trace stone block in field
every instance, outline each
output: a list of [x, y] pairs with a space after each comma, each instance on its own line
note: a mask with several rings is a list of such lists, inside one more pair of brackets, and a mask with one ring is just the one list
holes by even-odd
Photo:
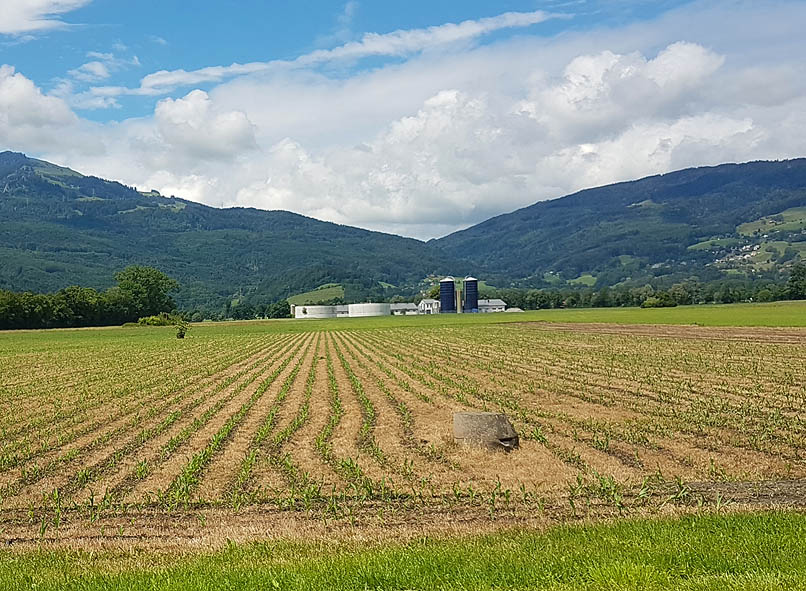
[[480, 446], [487, 449], [511, 451], [519, 446], [519, 437], [505, 414], [488, 412], [454, 412], [453, 417], [453, 425], [454, 441], [459, 444]]

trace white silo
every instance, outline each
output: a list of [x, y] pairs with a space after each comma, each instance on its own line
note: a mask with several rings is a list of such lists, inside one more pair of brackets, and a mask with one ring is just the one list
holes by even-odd
[[359, 304], [349, 304], [349, 317], [363, 317], [386, 316], [391, 316], [391, 305], [388, 303], [361, 303]]

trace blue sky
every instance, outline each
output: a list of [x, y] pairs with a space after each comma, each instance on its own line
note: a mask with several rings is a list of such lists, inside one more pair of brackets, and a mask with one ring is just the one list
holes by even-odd
[[[505, 28], [475, 38], [478, 45], [496, 43], [507, 37], [529, 35], [547, 37], [593, 27], [618, 26], [654, 17], [684, 2], [680, 0], [595, 2], [558, 0], [546, 2], [507, 0], [497, 2], [465, 1], [438, 2], [414, 0], [403, 3], [383, 2], [332, 2], [305, 0], [279, 3], [254, 0], [197, 1], [189, 11], [187, 2], [139, 0], [134, 11], [131, 4], [117, 0], [68, 0], [79, 7], [64, 13], [34, 13], [35, 19], [57, 21], [40, 29], [11, 31], [3, 40], [2, 61], [13, 65], [47, 92], [57, 93], [67, 80], [76, 95], [97, 85], [136, 87], [143, 76], [159, 70], [197, 70], [205, 67], [276, 60], [291, 60], [319, 49], [329, 49], [360, 38], [367, 32], [383, 34], [401, 30], [411, 30], [492, 17], [508, 12], [528, 13], [540, 10], [556, 17], [534, 25]], [[73, 106], [85, 117], [99, 121], [120, 120], [152, 112], [155, 98], [117, 96], [111, 109], [76, 101]], [[330, 75], [346, 75], [401, 59], [395, 55], [340, 64]], [[180, 96], [185, 86], [158, 96]], [[214, 83], [199, 83], [193, 86], [208, 90]], [[96, 66], [82, 69], [86, 63]]]
[[695, 165], [806, 155], [806, 45], [801, 34], [806, 12], [804, 2], [719, 0], [707, 2], [616, 0], [381, 2], [138, 1], [100, 0], [4, 0], [0, 12], [0, 148], [22, 151], [86, 172], [217, 206], [244, 206], [291, 210], [318, 218], [424, 238], [440, 235], [506, 211], [587, 187]]

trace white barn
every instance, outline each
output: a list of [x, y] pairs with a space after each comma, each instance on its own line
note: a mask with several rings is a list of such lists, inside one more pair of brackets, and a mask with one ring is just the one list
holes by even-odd
[[413, 303], [392, 303], [391, 306], [391, 315], [418, 315], [418, 307]]
[[420, 301], [418, 306], [418, 310], [419, 314], [440, 314], [440, 301], [433, 299], [427, 298]]
[[478, 307], [479, 313], [505, 312], [506, 308], [506, 304], [503, 300], [499, 299], [479, 299], [478, 302]]

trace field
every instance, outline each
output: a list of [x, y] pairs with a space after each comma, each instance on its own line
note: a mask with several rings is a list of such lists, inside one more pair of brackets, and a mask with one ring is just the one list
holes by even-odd
[[[374, 538], [491, 531], [513, 525], [544, 525], [581, 519], [684, 512], [704, 508], [801, 506], [806, 488], [804, 404], [806, 397], [806, 333], [803, 329], [576, 323], [580, 313], [552, 317], [564, 323], [534, 322], [542, 313], [517, 315], [239, 323], [195, 326], [185, 341], [174, 339], [170, 328], [140, 328], [2, 333], [0, 342], [3, 377], [0, 401], [0, 540], [18, 548], [40, 544], [85, 548], [133, 545], [155, 548], [218, 546], [229, 540], [363, 534]], [[498, 410], [508, 414], [521, 437], [521, 449], [507, 455], [456, 446], [451, 438], [451, 415], [457, 410]], [[778, 310], [802, 319], [802, 304], [707, 309], [715, 325], [722, 314], [751, 323]]]
[[344, 298], [344, 287], [338, 284], [325, 284], [311, 291], [291, 296], [286, 300], [293, 305], [304, 305], [333, 300], [339, 298]]

